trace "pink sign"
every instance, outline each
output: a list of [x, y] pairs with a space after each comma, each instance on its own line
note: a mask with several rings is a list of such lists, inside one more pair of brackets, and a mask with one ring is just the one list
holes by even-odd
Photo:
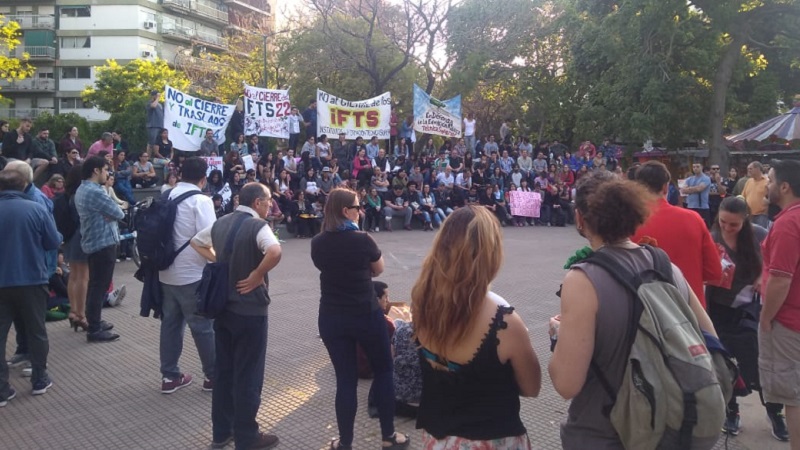
[[513, 216], [540, 218], [540, 210], [542, 202], [542, 198], [540, 194], [535, 192], [511, 191], [509, 193], [511, 212]]

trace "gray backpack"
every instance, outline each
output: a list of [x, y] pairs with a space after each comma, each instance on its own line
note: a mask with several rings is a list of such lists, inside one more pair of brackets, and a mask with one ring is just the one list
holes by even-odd
[[634, 273], [600, 250], [584, 261], [602, 267], [619, 283], [634, 294], [626, 342], [631, 347], [621, 386], [614, 388], [593, 359], [591, 363], [592, 371], [608, 394], [611, 401], [604, 410], [609, 417], [625, 448], [638, 450], [657, 449], [711, 449], [719, 438], [726, 413], [727, 394], [731, 387], [730, 373], [721, 373], [705, 342], [703, 334], [689, 305], [674, 285], [670, 261], [662, 250], [647, 246], [654, 260], [654, 269], [639, 273]]

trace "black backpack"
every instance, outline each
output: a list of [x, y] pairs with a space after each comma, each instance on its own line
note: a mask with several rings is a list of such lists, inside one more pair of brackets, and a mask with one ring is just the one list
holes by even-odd
[[72, 212], [72, 197], [65, 194], [64, 192], [56, 196], [53, 200], [53, 214], [57, 229], [62, 235], [64, 241], [68, 241], [75, 233], [79, 227], [79, 219], [76, 218]]
[[137, 234], [136, 243], [142, 264], [160, 270], [166, 270], [172, 265], [176, 257], [189, 245], [189, 241], [183, 244], [179, 249], [175, 250], [174, 243], [174, 224], [178, 204], [191, 196], [203, 194], [199, 191], [195, 190], [182, 194], [174, 199], [169, 199], [170, 190], [164, 193], [159, 199], [153, 199], [149, 206], [138, 211], [135, 223], [135, 230]]

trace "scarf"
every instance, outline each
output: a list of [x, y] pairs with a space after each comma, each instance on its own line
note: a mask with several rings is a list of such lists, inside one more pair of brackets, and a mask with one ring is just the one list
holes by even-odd
[[347, 220], [337, 228], [337, 231], [358, 231], [359, 229], [358, 225], [354, 222], [349, 220]]

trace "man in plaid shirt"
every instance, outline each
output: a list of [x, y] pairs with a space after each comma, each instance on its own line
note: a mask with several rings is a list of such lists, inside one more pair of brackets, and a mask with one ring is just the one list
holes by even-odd
[[103, 188], [108, 178], [108, 166], [104, 157], [94, 156], [87, 159], [82, 166], [83, 180], [75, 195], [75, 204], [80, 217], [81, 248], [88, 255], [89, 277], [86, 310], [89, 326], [87, 336], [88, 342], [111, 342], [119, 339], [119, 335], [110, 332], [114, 325], [101, 320], [102, 305], [105, 293], [112, 280], [115, 265], [116, 253], [119, 237], [117, 222], [125, 216], [119, 206], [111, 199]]

